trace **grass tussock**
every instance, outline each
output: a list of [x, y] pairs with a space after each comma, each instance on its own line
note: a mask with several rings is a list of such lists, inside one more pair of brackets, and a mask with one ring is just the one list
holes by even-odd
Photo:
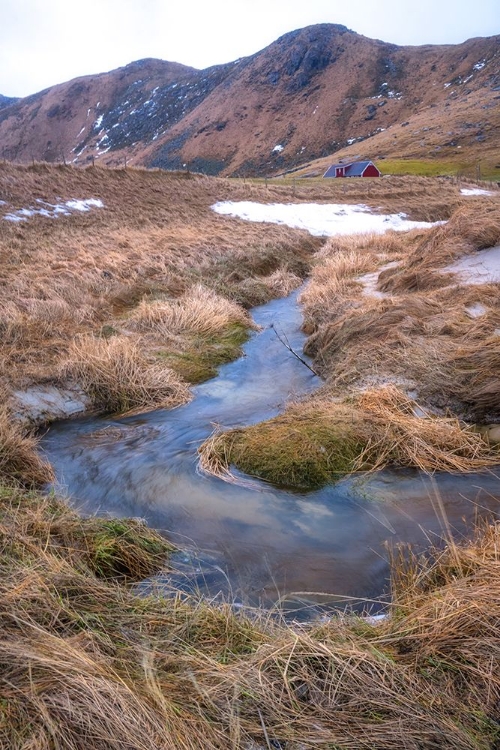
[[28, 486], [45, 484], [53, 479], [53, 472], [51, 466], [45, 462], [37, 451], [37, 439], [32, 435], [25, 432], [4, 401], [0, 408], [0, 482], [17, 482]]
[[[79, 533], [92, 540], [100, 521], [76, 519], [54, 499], [42, 500], [19, 490], [0, 493], [0, 593], [2, 600], [0, 648], [0, 746], [13, 750], [60, 747], [76, 750], [110, 748], [208, 750], [251, 747], [371, 748], [377, 750], [436, 748], [471, 750], [494, 748], [499, 740], [500, 677], [496, 665], [500, 657], [499, 526], [483, 529], [472, 541], [461, 546], [451, 545], [422, 559], [402, 551], [394, 554], [392, 616], [377, 624], [349, 615], [297, 627], [273, 618], [179, 596], [138, 598], [120, 576], [95, 575]], [[139, 529], [130, 527], [133, 538]]]
[[129, 323], [132, 328], [141, 332], [154, 332], [161, 337], [166, 338], [182, 334], [194, 334], [210, 336], [218, 334], [231, 325], [238, 324], [242, 326], [252, 327], [252, 323], [248, 314], [238, 305], [234, 301], [226, 299], [207, 288], [200, 285], [196, 285], [177, 299], [169, 300], [143, 300], [131, 313], [129, 317]]
[[196, 285], [176, 299], [163, 299], [143, 300], [130, 314], [126, 322], [127, 331], [140, 335], [141, 344], [156, 352], [162, 362], [169, 366], [184, 380], [191, 383], [201, 382], [215, 375], [219, 366], [236, 358], [241, 352], [241, 345], [247, 340], [249, 330], [256, 328], [249, 314], [237, 303], [220, 296], [212, 290], [200, 285]]
[[95, 408], [111, 413], [119, 413], [137, 409], [145, 409], [159, 407], [174, 407], [186, 402], [189, 398], [187, 386], [178, 378], [172, 370], [158, 361], [152, 361], [145, 356], [136, 345], [126, 337], [117, 336], [107, 339], [85, 336], [73, 341], [69, 348], [67, 361], [61, 371], [61, 377], [76, 381], [90, 397]]
[[315, 488], [357, 471], [379, 469], [389, 465], [415, 467], [425, 471], [471, 472], [499, 463], [500, 454], [479, 435], [454, 418], [433, 417], [423, 412], [417, 404], [393, 385], [370, 390], [342, 403], [318, 399], [290, 407], [285, 413], [263, 423], [244, 428], [215, 433], [199, 449], [201, 468], [211, 474], [231, 479], [231, 464], [246, 473], [278, 485], [301, 489]]
[[[90, 574], [108, 580], [139, 581], [151, 575], [164, 565], [173, 547], [159, 534], [138, 519], [111, 519], [92, 517], [81, 517], [64, 503], [52, 496], [42, 496], [37, 493], [0, 485], [0, 517], [3, 552], [19, 562], [28, 565], [43, 563], [43, 549], [50, 550], [49, 556], [73, 567], [82, 574]], [[14, 532], [11, 540], [7, 537], [9, 531]]]

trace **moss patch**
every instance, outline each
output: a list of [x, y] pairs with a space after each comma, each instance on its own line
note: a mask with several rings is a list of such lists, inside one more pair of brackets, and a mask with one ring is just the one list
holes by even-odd
[[175, 352], [160, 352], [159, 356], [168, 363], [171, 368], [186, 381], [194, 384], [202, 382], [216, 375], [218, 367], [235, 359], [241, 355], [241, 347], [249, 338], [249, 328], [239, 323], [233, 323], [221, 332], [215, 335], [197, 335], [188, 338], [181, 351]]
[[354, 423], [358, 421], [355, 410], [345, 406], [330, 414], [322, 410], [308, 409], [306, 413], [301, 413], [300, 408], [290, 410], [286, 413], [268, 421], [242, 429], [232, 430], [218, 435], [212, 447], [215, 459], [221, 463], [228, 462], [247, 474], [259, 477], [280, 486], [301, 489], [310, 489], [322, 486], [354, 471], [365, 445], [360, 439]]

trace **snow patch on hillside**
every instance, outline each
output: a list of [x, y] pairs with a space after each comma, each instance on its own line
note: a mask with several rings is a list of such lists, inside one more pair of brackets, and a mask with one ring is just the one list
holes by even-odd
[[4, 215], [2, 219], [12, 222], [20, 222], [37, 215], [49, 218], [56, 218], [61, 215], [69, 216], [74, 212], [87, 212], [92, 208], [103, 208], [104, 204], [100, 199], [92, 198], [87, 199], [77, 199], [69, 200], [64, 203], [56, 204], [49, 203], [40, 199], [35, 200], [41, 207], [35, 207], [23, 208]]
[[477, 188], [462, 188], [459, 192], [463, 195], [469, 196], [480, 195], [494, 195], [493, 191]]
[[254, 222], [267, 222], [286, 225], [293, 228], [303, 229], [316, 236], [329, 236], [368, 233], [383, 233], [389, 230], [402, 231], [415, 228], [426, 228], [446, 222], [427, 223], [408, 220], [406, 214], [374, 214], [367, 205], [335, 204], [263, 204], [247, 201], [242, 202], [220, 202], [213, 205], [212, 209], [219, 214], [231, 216]]

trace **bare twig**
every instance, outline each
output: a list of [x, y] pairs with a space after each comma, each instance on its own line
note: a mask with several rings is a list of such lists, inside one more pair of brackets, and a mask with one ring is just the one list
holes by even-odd
[[286, 336], [283, 331], [280, 336], [273, 323], [270, 326], [274, 331], [278, 339], [298, 360], [303, 364], [315, 375], [319, 377], [319, 374], [292, 348]]

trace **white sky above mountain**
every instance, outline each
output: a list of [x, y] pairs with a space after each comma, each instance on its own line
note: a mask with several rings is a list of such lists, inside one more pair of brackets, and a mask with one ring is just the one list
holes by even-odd
[[24, 96], [79, 76], [107, 71], [145, 57], [154, 57], [200, 68], [231, 61], [257, 52], [287, 32], [316, 23], [340, 23], [363, 35], [402, 45], [458, 43], [475, 36], [490, 36], [500, 33], [499, 0], [332, 0], [186, 0], [86, 0], [82, 3], [73, 3], [66, 0], [0, 0], [0, 95]]

